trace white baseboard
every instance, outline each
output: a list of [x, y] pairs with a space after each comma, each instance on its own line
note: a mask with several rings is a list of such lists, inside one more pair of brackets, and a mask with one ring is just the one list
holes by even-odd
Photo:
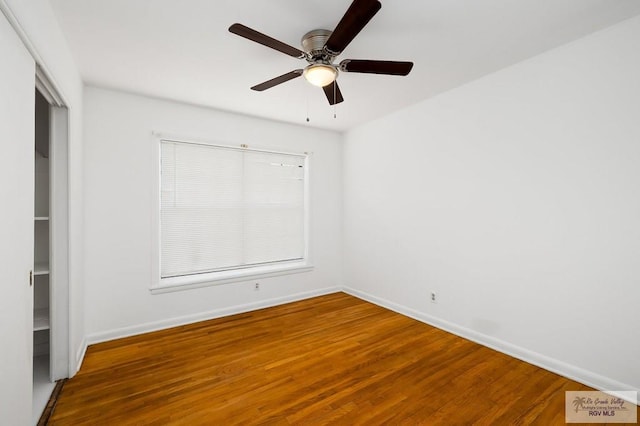
[[[417, 320], [474, 342], [562, 376], [638, 405], [637, 394], [638, 390], [629, 385], [603, 376], [598, 374], [569, 364], [564, 362], [526, 349], [478, 332], [396, 303], [378, 297], [349, 287], [344, 287], [342, 291], [353, 296]], [[620, 394], [615, 391], [636, 391], [636, 400], [630, 399], [628, 394]]]
[[195, 314], [171, 318], [103, 332], [88, 335], [86, 339], [88, 345], [99, 343], [140, 334], [161, 330], [169, 328], [193, 323], [256, 310], [275, 306], [342, 291], [340, 287], [331, 287], [323, 289], [298, 293], [281, 297], [263, 300], [255, 302], [212, 310]]
[[79, 347], [76, 353], [75, 360], [75, 364], [70, 365], [69, 378], [73, 377], [80, 369], [86, 353], [88, 345], [87, 343], [87, 339], [83, 338]]

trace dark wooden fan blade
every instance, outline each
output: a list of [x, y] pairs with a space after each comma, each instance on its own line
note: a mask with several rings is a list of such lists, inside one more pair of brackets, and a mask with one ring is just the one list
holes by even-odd
[[393, 75], [407, 76], [413, 67], [413, 62], [391, 61], [367, 60], [355, 60], [347, 59], [340, 62], [340, 69], [343, 71], [361, 73], [367, 73]]
[[381, 8], [381, 3], [376, 0], [354, 0], [353, 2], [330, 36], [326, 43], [325, 47], [328, 51], [336, 56], [344, 50], [347, 46]]
[[228, 28], [230, 32], [253, 41], [281, 52], [293, 57], [300, 58], [305, 58], [305, 53], [298, 49], [259, 32], [243, 25], [238, 23], [235, 23]]
[[298, 77], [302, 75], [303, 71], [302, 69], [298, 69], [274, 78], [252, 87], [250, 88], [256, 91], [263, 91], [270, 88], [288, 81]]
[[330, 105], [338, 104], [344, 101], [342, 94], [336, 81], [323, 87], [324, 92]]

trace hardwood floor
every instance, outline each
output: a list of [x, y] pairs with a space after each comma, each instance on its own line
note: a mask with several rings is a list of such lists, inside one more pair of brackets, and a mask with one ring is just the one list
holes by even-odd
[[298, 302], [90, 346], [81, 371], [65, 384], [50, 422], [54, 425], [118, 425], [345, 424], [506, 425], [517, 424], [564, 425], [564, 391], [590, 388], [401, 315], [342, 293], [338, 293]]

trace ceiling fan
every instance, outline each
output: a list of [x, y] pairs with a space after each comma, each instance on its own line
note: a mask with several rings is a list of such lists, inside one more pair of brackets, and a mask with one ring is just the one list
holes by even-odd
[[293, 57], [306, 60], [309, 64], [303, 69], [297, 69], [251, 87], [252, 90], [263, 91], [303, 75], [310, 84], [323, 88], [325, 94], [330, 105], [334, 105], [344, 100], [336, 80], [340, 71], [345, 72], [366, 73], [407, 76], [413, 67], [413, 62], [370, 60], [346, 59], [335, 65], [334, 61], [381, 8], [381, 3], [377, 0], [354, 0], [333, 31], [318, 29], [310, 31], [302, 37], [301, 43], [304, 50], [298, 49], [264, 34], [238, 23], [233, 24], [229, 28], [230, 32], [281, 52]]

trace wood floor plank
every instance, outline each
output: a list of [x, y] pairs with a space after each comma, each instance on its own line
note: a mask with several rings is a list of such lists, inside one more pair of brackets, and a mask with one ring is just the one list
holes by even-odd
[[566, 390], [591, 390], [585, 386], [414, 320], [342, 293], [338, 293], [307, 300], [89, 346], [81, 371], [65, 384], [50, 420], [51, 425], [223, 425], [358, 424], [436, 424], [451, 425], [536, 424], [545, 425], [564, 424], [564, 399]]

